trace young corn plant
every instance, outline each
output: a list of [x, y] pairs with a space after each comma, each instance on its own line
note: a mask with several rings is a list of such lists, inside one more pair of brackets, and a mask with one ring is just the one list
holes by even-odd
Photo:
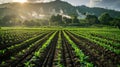
[[93, 64], [89, 62], [87, 62], [88, 56], [84, 56], [86, 55], [81, 51], [83, 50], [80, 50], [77, 46], [70, 38], [63, 30], [63, 33], [65, 37], [72, 46], [74, 49], [77, 56], [79, 57], [81, 65], [83, 66], [81, 67], [93, 67]]
[[[34, 55], [30, 61], [26, 61], [29, 62], [29, 65], [36, 65], [34, 63], [31, 63], [35, 61], [38, 59], [38, 57], [40, 57], [42, 51], [43, 52], [47, 46], [49, 45], [52, 39], [54, 38], [55, 35], [56, 35], [57, 31], [51, 35], [49, 39], [42, 46], [40, 49], [34, 53]], [[26, 63], [23, 63], [26, 64]], [[28, 63], [27, 64], [28, 64]], [[26, 66], [27, 66], [27, 65]]]

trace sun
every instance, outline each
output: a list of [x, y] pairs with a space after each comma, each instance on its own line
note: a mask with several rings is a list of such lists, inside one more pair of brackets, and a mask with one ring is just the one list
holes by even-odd
[[15, 2], [23, 3], [27, 2], [27, 0], [12, 0]]

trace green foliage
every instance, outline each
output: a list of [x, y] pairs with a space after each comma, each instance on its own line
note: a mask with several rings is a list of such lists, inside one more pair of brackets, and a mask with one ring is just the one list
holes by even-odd
[[[66, 39], [68, 40], [66, 40], [68, 44], [71, 45], [72, 48], [74, 49], [70, 49], [74, 51], [76, 56], [75, 57], [79, 57], [79, 59], [77, 59], [77, 61], [80, 62], [82, 67], [93, 67], [93, 64], [92, 63], [90, 63], [90, 61], [88, 61], [88, 59], [89, 57], [88, 57], [89, 55], [87, 56], [83, 53], [83, 51], [78, 47], [79, 44], [77, 45], [77, 42], [76, 42], [76, 45], [75, 42], [72, 41], [72, 38], [70, 36], [69, 32], [66, 31], [66, 32], [64, 31], [63, 30], [68, 30], [68, 31], [71, 31], [71, 34], [73, 32], [73, 34], [76, 34], [76, 36], [79, 36], [79, 37], [86, 38], [87, 40], [90, 40], [88, 41], [89, 43], [88, 43], [88, 46], [85, 46], [85, 45], [87, 45], [87, 44], [84, 43], [84, 41], [82, 42], [82, 38], [80, 43], [81, 46], [83, 42], [84, 47], [86, 47], [86, 48], [88, 47], [89, 48], [91, 47], [89, 45], [91, 45], [89, 44], [90, 42], [89, 41], [91, 41], [92, 43], [95, 43], [95, 45], [98, 45], [104, 47], [104, 49], [102, 49], [106, 51], [106, 50], [112, 51], [119, 55], [120, 54], [119, 46], [120, 46], [119, 41], [120, 41], [120, 35], [119, 34], [120, 34], [120, 30], [119, 29], [102, 29], [102, 28], [98, 28], [96, 29], [96, 28], [63, 28], [61, 27], [61, 28], [59, 28], [59, 36], [57, 41], [57, 44], [56, 44], [57, 46], [56, 46], [56, 49], [55, 52], [57, 52], [58, 55], [54, 57], [57, 57], [57, 61], [55, 61], [58, 67], [64, 67], [63, 64], [61, 63], [62, 60], [61, 59], [62, 59], [62, 51], [63, 49], [62, 49], [62, 42], [61, 41], [62, 41], [61, 35], [63, 35], [63, 38], [65, 36]], [[31, 28], [23, 30], [23, 29], [17, 30], [15, 29], [13, 30], [13, 29], [12, 30], [11, 29], [9, 30], [8, 29], [6, 30], [5, 29], [0, 31], [0, 35], [2, 35], [2, 37], [5, 37], [4, 39], [9, 39], [9, 38], [11, 39], [13, 37], [14, 39], [17, 39], [17, 38], [14, 38], [15, 37], [16, 37], [15, 34], [17, 34], [17, 36], [21, 36], [19, 33], [21, 33], [22, 32], [22, 34], [24, 34], [25, 33], [26, 35], [27, 33], [31, 33], [31, 35], [30, 34], [28, 34], [29, 36], [34, 35], [31, 37], [30, 38], [27, 38], [27, 40], [23, 41], [20, 44], [15, 44], [15, 45], [13, 45], [10, 48], [8, 47], [7, 50], [11, 50], [9, 52], [13, 52], [13, 53], [16, 52], [15, 54], [15, 56], [14, 55], [13, 56], [11, 55], [10, 60], [19, 61], [19, 58], [16, 58], [19, 57], [22, 58], [23, 57], [24, 58], [24, 56], [26, 56], [26, 52], [29, 52], [30, 51], [33, 52], [32, 55], [30, 56], [30, 59], [25, 59], [26, 60], [21, 63], [22, 64], [24, 62], [25, 65], [24, 67], [34, 67], [36, 65], [34, 64], [34, 60], [37, 63], [38, 62], [38, 63], [42, 61], [37, 61], [38, 59], [40, 59], [41, 56], [43, 56], [43, 54], [42, 54], [43, 52], [42, 51], [45, 51], [46, 48], [49, 47], [51, 42], [53, 41], [53, 39], [58, 31], [55, 32], [55, 33], [52, 33], [50, 34], [50, 37], [48, 37], [49, 35], [45, 35], [45, 37], [41, 37], [46, 32], [46, 34], [50, 32], [47, 32], [49, 30], [51, 31], [51, 30], [56, 30], [57, 29], [51, 28], [51, 29], [47, 28], [46, 29], [42, 28], [40, 29], [38, 28], [38, 30]], [[34, 49], [36, 45], [42, 46], [41, 47], [38, 47], [39, 49], [36, 50], [35, 51], [31, 51], [31, 49]], [[3, 64], [4, 65], [5, 64], [5, 65], [11, 63], [11, 61], [10, 62], [6, 62], [6, 61], [1, 61], [2, 62], [0, 65]], [[4, 53], [6, 53], [6, 50], [0, 50], [0, 55], [3, 55]], [[96, 53], [99, 54], [99, 50], [92, 50], [92, 49], [90, 49], [91, 50], [91, 52], [93, 51], [94, 52]], [[26, 47], [26, 48], [24, 48], [23, 50], [21, 46], [24, 46], [24, 45], [28, 44], [29, 46]], [[46, 38], [44, 44], [42, 44], [40, 45], [41, 42], [43, 42], [42, 39]], [[99, 57], [100, 56], [101, 57], [103, 56], [101, 52], [100, 55], [96, 57]], [[77, 41], [77, 40], [80, 41], [79, 38], [75, 37], [76, 39], [75, 39]], [[23, 37], [27, 37], [25, 35], [22, 35], [22, 39]], [[114, 46], [118, 46], [118, 49], [117, 48], [114, 48]], [[19, 49], [19, 48], [22, 49], [22, 50], [16, 50], [16, 49]], [[41, 32], [41, 30], [44, 30], [45, 32]], [[8, 35], [8, 34], [13, 34], [14, 36], [11, 35]], [[63, 31], [63, 34], [60, 33]], [[36, 31], [32, 31], [32, 30], [36, 30]], [[37, 39], [33, 41], [33, 39]], [[27, 58], [29, 58], [29, 54]], [[30, 32], [26, 31], [29, 30]], [[38, 33], [38, 32], [41, 32], [41, 33]], [[111, 55], [111, 56], [114, 56], [114, 55]], [[19, 32], [17, 33], [17, 31]], [[74, 31], [76, 31], [75, 33]], [[5, 35], [7, 35], [7, 37]], [[75, 36], [73, 35], [73, 37]], [[10, 38], [9, 36], [11, 36]], [[41, 37], [40, 39], [39, 37]], [[48, 38], [46, 38], [47, 36]], [[85, 40], [85, 42], [87, 41]], [[58, 51], [56, 51], [58, 49]], [[100, 56], [101, 54], [102, 56]], [[31, 57], [31, 56], [33, 56], [33, 57]], [[13, 32], [13, 33], [10, 32]], [[31, 43], [28, 43], [31, 42]], [[94, 44], [91, 44], [94, 45]], [[15, 49], [15, 50], [12, 50]], [[105, 53], [105, 52], [102, 52]], [[103, 55], [106, 56], [106, 55]], [[6, 32], [4, 33], [4, 32]], [[7, 40], [7, 41], [9, 41]], [[117, 44], [118, 43], [118, 45]], [[100, 48], [98, 47], [98, 48]], [[25, 52], [23, 53], [23, 52]], [[20, 53], [18, 54], [18, 53]], [[16, 57], [16, 56], [18, 56]], [[113, 61], [111, 60], [111, 61]], [[28, 61], [26, 62], [26, 61]], [[46, 30], [46, 31], [45, 30]], [[62, 31], [61, 30], [62, 30]], [[14, 31], [14, 32], [13, 32]], [[24, 32], [24, 33], [23, 33]], [[33, 33], [34, 32], [34, 33]], [[67, 33], [66, 33], [67, 32]], [[5, 34], [6, 33], [6, 34]], [[3, 34], [3, 35], [2, 35]], [[69, 35], [68, 35], [69, 34]], [[71, 35], [72, 36], [72, 35]], [[19, 37], [20, 38], [20, 37]], [[2, 38], [3, 39], [3, 38]], [[20, 39], [21, 40], [21, 39]], [[46, 40], [47, 39], [47, 40]], [[83, 40], [84, 40], [84, 39]], [[29, 48], [29, 49], [28, 49]], [[16, 51], [17, 51], [17, 52]], [[94, 54], [94, 53], [93, 53]], [[90, 54], [91, 55], [91, 54]], [[32, 58], [32, 59], [31, 58]], [[101, 60], [100, 60], [101, 61]], [[54, 61], [53, 61], [54, 62]], [[99, 62], [98, 63], [99, 63]]]
[[[35, 60], [31, 60], [31, 62], [29, 62], [29, 61], [25, 63], [27, 67], [29, 65], [34, 65], [36, 64], [32, 63], [32, 61], [36, 61], [38, 58], [39, 57], [41, 56], [41, 51], [42, 53], [51, 42], [55, 35], [56, 35], [57, 31], [53, 33], [49, 38], [48, 40], [47, 38], [47, 40], [38, 51], [35, 52], [33, 57], [31, 58]], [[39, 40], [38, 43], [36, 42], [38, 44], [39, 44]]]
[[[93, 14], [96, 16], [90, 16], [92, 17], [87, 16], [87, 22], [89, 22], [89, 24], [93, 24], [98, 23], [97, 15], [98, 16], [100, 16], [100, 20], [101, 24], [108, 25], [112, 24], [110, 23], [110, 21], [113, 19], [110, 17], [118, 17], [120, 16], [120, 12], [119, 11], [104, 9], [105, 8], [100, 8], [94, 7], [96, 8], [91, 8], [84, 6], [73, 6], [70, 4], [66, 2], [59, 0], [55, 0], [57, 1], [53, 1], [48, 3], [39, 3], [39, 6], [38, 3], [33, 4], [31, 3], [27, 4], [26, 2], [26, 6], [22, 7], [21, 6], [21, 5], [17, 3], [13, 3], [1, 4], [0, 6], [4, 8], [0, 8], [0, 16], [1, 14], [0, 26], [14, 26], [18, 25], [29, 26], [40, 26], [53, 25], [51, 24], [56, 25], [69, 25], [69, 24], [73, 22], [73, 23], [81, 23], [77, 18], [76, 16], [78, 15], [76, 11], [77, 9], [80, 13], [84, 14], [85, 13]], [[52, 22], [50, 22], [47, 20], [43, 21], [41, 20], [37, 20], [28, 14], [31, 14], [31, 12], [36, 12], [36, 13], [38, 16], [41, 12], [44, 15], [50, 15], [52, 14], [52, 10], [54, 12], [55, 10], [55, 14], [60, 13], [60, 9], [61, 10], [63, 11], [65, 15], [69, 15], [69, 16], [73, 15], [77, 15], [73, 18], [73, 20], [65, 17], [64, 16], [62, 20], [62, 17], [60, 15], [52, 16], [50, 20]], [[115, 20], [111, 22], [116, 24], [113, 24], [112, 25], [120, 28], [120, 24], [115, 22], [117, 21]], [[28, 19], [27, 21], [26, 19], [24, 23], [22, 23], [23, 21], [19, 19], [23, 19], [22, 18], [21, 16], [22, 16]], [[29, 20], [29, 18], [31, 19], [35, 19], [33, 20]], [[41, 10], [40, 10], [37, 8], [41, 8]], [[71, 26], [74, 26], [74, 24], [73, 25], [71, 24]], [[81, 26], [85, 26], [84, 24]], [[108, 12], [106, 13], [103, 12]], [[19, 8], [21, 9], [18, 9]], [[103, 13], [105, 14], [102, 14]], [[53, 10], [54, 9], [54, 11]]]
[[21, 23], [20, 18], [17, 18], [19, 17], [13, 14], [9, 15], [6, 15], [0, 19], [0, 26], [11, 26], [20, 25]]
[[40, 56], [40, 52], [36, 52], [34, 53], [35, 57], [39, 57]]
[[[72, 23], [72, 19], [67, 17], [65, 17], [61, 15], [57, 14], [59, 15], [52, 15], [50, 19], [51, 23], [55, 23], [53, 24], [58, 23], [55, 25], [70, 25], [68, 24]], [[78, 20], [76, 16], [73, 20], [74, 20], [74, 23], [79, 23], [79, 18]]]
[[114, 18], [110, 23], [110, 25], [117, 27], [120, 29], [120, 19], [116, 18]]
[[111, 22], [113, 18], [107, 13], [106, 12], [104, 13], [99, 16], [99, 20], [101, 24], [110, 25], [110, 20]]
[[74, 16], [72, 24], [73, 23], [80, 23], [79, 18], [78, 20], [77, 16]]
[[67, 24], [68, 24], [72, 23], [72, 19], [65, 17], [63, 17], [63, 22]]
[[0, 54], [4, 54], [6, 50], [5, 48], [4, 50], [0, 50]]
[[59, 32], [59, 35], [57, 43], [57, 49], [56, 47], [57, 52], [60, 52], [58, 53], [57, 53], [56, 57], [57, 61], [56, 62], [57, 66], [61, 67], [65, 67], [64, 66], [61, 62], [62, 56], [61, 48], [62, 50], [62, 43], [61, 32]]
[[91, 24], [95, 24], [99, 23], [98, 17], [94, 15], [87, 15], [86, 18], [87, 23]]
[[14, 60], [15, 60], [15, 57], [12, 56], [11, 59]]
[[95, 13], [94, 14], [94, 15], [99, 16], [103, 13], [105, 12], [109, 13], [112, 17], [120, 17], [120, 11], [111, 10], [103, 8], [96, 7], [92, 8], [90, 8], [86, 6], [82, 5], [84, 6], [77, 6], [77, 8], [79, 11], [80, 12], [83, 14], [89, 12], [91, 14]]
[[[103, 29], [96, 30], [98, 29], [90, 29], [92, 30], [88, 29], [90, 30], [85, 29], [87, 30], [82, 30], [74, 32], [75, 35], [76, 33], [76, 35], [84, 38], [89, 40], [90, 41], [95, 43], [107, 49], [108, 50], [109, 50], [116, 53], [116, 54], [120, 54], [120, 50], [115, 47], [119, 47], [120, 46], [119, 42], [113, 41], [114, 40], [120, 40], [119, 37], [119, 33], [120, 35], [119, 30], [114, 30], [114, 29], [109, 31], [107, 28], [107, 30], [105, 29], [101, 30]], [[92, 32], [92, 36], [91, 34]], [[87, 32], [84, 32], [85, 31]]]
[[58, 22], [60, 25], [62, 22], [62, 16], [58, 14], [59, 15], [54, 16], [56, 15], [52, 15], [50, 19], [51, 22]]
[[48, 26], [49, 25], [49, 21], [47, 20], [35, 19], [31, 20], [25, 20], [23, 24], [23, 25], [28, 26]]
[[89, 62], [87, 62], [88, 56], [87, 56], [82, 52], [83, 51], [78, 48], [78, 47], [70, 38], [64, 31], [63, 33], [65, 37], [71, 45], [75, 51], [76, 55], [77, 56], [78, 56], [80, 60], [78, 61], [82, 64], [84, 64], [82, 66], [84, 67], [89, 66], [93, 67], [93, 64]]
[[2, 61], [1, 65], [2, 63], [4, 66], [5, 62], [6, 61]]
[[25, 67], [34, 67], [35, 65], [30, 63], [29, 61], [25, 63], [24, 62]]

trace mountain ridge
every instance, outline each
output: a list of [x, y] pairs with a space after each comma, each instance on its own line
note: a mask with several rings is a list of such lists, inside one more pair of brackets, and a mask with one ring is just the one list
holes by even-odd
[[84, 6], [74, 6], [68, 3], [69, 2], [59, 1], [51, 1], [53, 2], [41, 3], [26, 3], [22, 4], [18, 3], [10, 3], [0, 4], [0, 15], [1, 15], [0, 17], [3, 17], [4, 16], [13, 14], [16, 15], [20, 17], [24, 17], [28, 19], [28, 18], [32, 18], [37, 17], [35, 18], [40, 18], [39, 14], [40, 15], [43, 15], [50, 16], [54, 14], [64, 13], [64, 14], [72, 16], [70, 15], [78, 15], [77, 11], [75, 10], [78, 10], [81, 14], [88, 13], [93, 14], [97, 16], [100, 16], [103, 12], [107, 12], [113, 17], [120, 17], [120, 12], [118, 11], [112, 10], [101, 8], [96, 8], [98, 7], [92, 8], [91, 8]]

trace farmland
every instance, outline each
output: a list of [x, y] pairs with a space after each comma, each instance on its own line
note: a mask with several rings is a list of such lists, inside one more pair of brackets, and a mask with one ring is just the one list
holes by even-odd
[[119, 29], [115, 29], [97, 28], [33, 28], [35, 29], [30, 28], [28, 29], [0, 29], [0, 67], [119, 67], [120, 65], [120, 31]]

